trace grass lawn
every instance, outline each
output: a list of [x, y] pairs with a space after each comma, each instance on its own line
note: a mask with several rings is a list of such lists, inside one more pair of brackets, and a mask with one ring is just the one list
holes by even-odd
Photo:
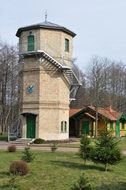
[[[79, 141], [72, 143], [58, 143], [58, 147], [65, 147], [68, 148], [66, 147], [71, 148], [79, 148], [80, 146], [80, 139], [77, 140]], [[126, 137], [120, 137], [122, 138], [118, 138], [115, 140], [119, 141], [118, 145], [121, 150], [126, 150]], [[43, 144], [40, 146], [45, 146], [49, 147], [51, 145], [49, 144], [43, 145]], [[94, 140], [96, 139], [91, 139], [92, 142], [96, 141]]]
[[[81, 160], [77, 154], [71, 153], [63, 153], [55, 152], [57, 153], [46, 152], [34, 151], [35, 159], [32, 163], [28, 164], [29, 166], [29, 174], [21, 177], [19, 176], [15, 178], [15, 188], [11, 187], [12, 175], [9, 174], [9, 166], [12, 161], [16, 160], [21, 158], [21, 152], [11, 153], [4, 151], [0, 151], [0, 189], [3, 190], [69, 190], [73, 183], [76, 182], [81, 173], [85, 172], [94, 188], [94, 189], [105, 190], [126, 190], [126, 158], [125, 156], [119, 164], [114, 166], [110, 166], [110, 171], [106, 172], [103, 171], [103, 165], [96, 165], [91, 162], [87, 162], [87, 166], [83, 166], [83, 160]], [[102, 188], [104, 184], [105, 188]]]
[[119, 144], [118, 144], [120, 149], [122, 150], [126, 150], [126, 137], [123, 137], [119, 139]]

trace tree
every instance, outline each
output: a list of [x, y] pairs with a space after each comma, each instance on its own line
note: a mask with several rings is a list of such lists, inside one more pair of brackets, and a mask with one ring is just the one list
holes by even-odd
[[108, 82], [107, 73], [109, 64], [110, 64], [108, 59], [106, 58], [101, 58], [97, 56], [93, 56], [90, 61], [90, 66], [87, 75], [88, 84], [90, 92], [89, 98], [90, 96], [90, 102], [95, 108], [96, 114], [95, 119], [96, 123], [95, 128], [95, 136], [97, 139], [98, 133], [98, 106], [99, 108], [102, 104], [103, 107], [106, 106], [107, 102], [106, 103], [107, 80]]
[[8, 131], [8, 125], [11, 133], [12, 132], [13, 124], [17, 119], [19, 116], [19, 98], [20, 100], [19, 91], [19, 66], [18, 59], [17, 48], [12, 46], [6, 45], [8, 44], [1, 43], [0, 46], [0, 132], [4, 132], [3, 133]]
[[108, 164], [113, 165], [120, 161], [121, 159], [121, 154], [119, 149], [117, 145], [119, 143], [115, 140], [114, 136], [113, 138], [111, 134], [112, 133], [105, 131], [101, 133], [99, 138], [98, 139], [97, 143], [96, 141], [96, 146], [91, 152], [91, 160], [97, 163], [99, 163], [104, 164], [105, 168], [105, 171], [107, 171], [107, 166]]
[[76, 74], [76, 75], [80, 76], [81, 82], [82, 82], [82, 86], [80, 87], [76, 96], [76, 101], [71, 102], [71, 107], [74, 108], [81, 108], [88, 105], [93, 105], [96, 109], [96, 137], [97, 135], [97, 128], [98, 122], [97, 117], [98, 119], [97, 108], [100, 107], [107, 107], [112, 106], [112, 108], [121, 112], [126, 112], [126, 66], [123, 62], [119, 61], [111, 60], [105, 57], [103, 57], [93, 56], [90, 60], [87, 69], [84, 71], [79, 69], [76, 65], [76, 63], [74, 63], [74, 70]]
[[79, 80], [81, 84], [81, 85], [78, 89], [76, 96], [76, 100], [75, 101], [71, 101], [70, 107], [74, 107], [72, 108], [77, 107], [75, 108], [79, 107], [79, 108], [83, 106], [87, 103], [88, 99], [87, 100], [86, 85], [86, 81], [84, 72], [80, 69], [76, 63], [76, 59], [74, 59], [72, 63], [72, 69], [75, 74]]
[[90, 144], [91, 142], [89, 138], [88, 138], [86, 134], [82, 135], [82, 136], [80, 140], [80, 155], [84, 160], [84, 164], [86, 164], [86, 160], [90, 158], [90, 154], [91, 148]]
[[21, 160], [28, 162], [29, 162], [33, 161], [34, 157], [32, 152], [30, 151], [30, 147], [25, 147], [24, 152], [23, 150], [23, 154]]
[[91, 190], [92, 189], [90, 183], [88, 182], [88, 178], [86, 177], [84, 173], [80, 176], [80, 177], [78, 181], [77, 180], [77, 184], [76, 182], [71, 189], [72, 190]]

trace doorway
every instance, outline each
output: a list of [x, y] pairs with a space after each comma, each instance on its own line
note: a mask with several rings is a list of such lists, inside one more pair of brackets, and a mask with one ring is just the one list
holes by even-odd
[[89, 121], [83, 121], [82, 126], [82, 134], [90, 135], [89, 134]]
[[29, 138], [35, 138], [36, 124], [36, 116], [31, 114], [28, 114], [26, 117], [27, 128], [27, 132], [26, 137]]

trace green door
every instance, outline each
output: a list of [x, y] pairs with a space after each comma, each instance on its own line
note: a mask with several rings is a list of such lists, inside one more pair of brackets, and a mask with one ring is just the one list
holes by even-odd
[[120, 137], [120, 121], [118, 121], [120, 120], [116, 121], [116, 136], [119, 137]]
[[89, 121], [83, 121], [82, 128], [82, 134], [85, 134], [89, 135]]
[[28, 51], [34, 51], [34, 36], [33, 35], [29, 35], [28, 38]]
[[27, 123], [27, 138], [35, 138], [35, 134], [36, 122], [36, 116], [34, 115], [28, 115], [26, 119]]

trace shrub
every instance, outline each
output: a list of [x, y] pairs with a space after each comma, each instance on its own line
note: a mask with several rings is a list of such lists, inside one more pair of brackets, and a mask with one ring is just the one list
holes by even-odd
[[87, 136], [85, 133], [84, 136], [83, 134], [80, 140], [80, 155], [84, 160], [84, 161], [86, 165], [86, 160], [90, 158], [91, 146], [91, 141]]
[[56, 151], [58, 147], [57, 148], [57, 143], [53, 143], [51, 146], [51, 151], [54, 152]]
[[34, 158], [32, 152], [30, 151], [30, 147], [25, 147], [24, 152], [23, 150], [23, 154], [21, 160], [23, 160], [27, 162], [31, 162]]
[[14, 175], [22, 175], [20, 176], [25, 175], [28, 173], [28, 167], [26, 162], [21, 160], [17, 160], [19, 161], [15, 161], [11, 163], [10, 168], [10, 173], [12, 173]]
[[8, 148], [8, 152], [16, 152], [16, 146], [14, 145], [9, 145]]
[[10, 141], [14, 141], [18, 138], [16, 136], [10, 136]]
[[88, 182], [88, 178], [86, 177], [84, 173], [83, 173], [78, 180], [77, 183], [75, 183], [71, 189], [72, 190], [91, 190], [92, 189], [90, 183]]
[[1, 132], [0, 137], [0, 141], [8, 141], [8, 135], [6, 134], [2, 134]]
[[91, 151], [91, 157], [92, 161], [95, 161], [93, 162], [104, 164], [105, 168], [105, 171], [107, 171], [107, 166], [108, 164], [113, 165], [117, 163], [117, 162], [121, 160], [121, 154], [119, 149], [117, 145], [119, 143], [114, 139], [116, 138], [112, 137], [111, 133], [106, 131], [104, 132], [102, 132], [96, 143], [96, 147]]
[[42, 144], [46, 141], [43, 139], [39, 138], [37, 139], [36, 139], [32, 142], [35, 144]]

